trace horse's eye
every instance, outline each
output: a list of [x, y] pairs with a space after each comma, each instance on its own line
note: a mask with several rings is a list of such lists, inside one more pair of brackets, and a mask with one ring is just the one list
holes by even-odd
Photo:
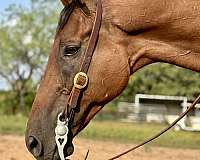
[[63, 50], [63, 55], [64, 57], [68, 56], [72, 56], [78, 53], [80, 49], [80, 46], [76, 46], [72, 45], [74, 46], [65, 46]]

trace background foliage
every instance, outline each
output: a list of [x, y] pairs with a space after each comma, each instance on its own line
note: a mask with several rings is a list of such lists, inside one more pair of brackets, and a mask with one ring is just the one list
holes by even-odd
[[120, 100], [131, 101], [133, 101], [133, 95], [138, 93], [149, 94], [159, 94], [163, 95], [182, 96], [186, 96], [191, 99], [192, 99], [199, 95], [200, 84], [199, 80], [200, 78], [200, 74], [198, 73], [172, 65], [168, 64], [164, 64], [158, 63], [159, 64], [154, 64], [146, 67], [139, 71], [134, 74], [130, 79], [127, 89], [125, 90], [120, 98]]
[[51, 0], [30, 0], [30, 7], [11, 5], [5, 12], [1, 14], [0, 33], [0, 78], [5, 81], [6, 81], [8, 90], [1, 93], [1, 101], [0, 105], [2, 112], [15, 114], [18, 113], [26, 113], [29, 111], [31, 104], [33, 100], [34, 92], [42, 74], [45, 66], [51, 45], [53, 41], [53, 37], [56, 27], [59, 12], [58, 10], [59, 6], [57, 1]]

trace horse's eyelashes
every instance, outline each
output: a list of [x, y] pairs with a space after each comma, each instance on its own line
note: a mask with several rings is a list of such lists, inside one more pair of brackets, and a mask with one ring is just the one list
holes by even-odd
[[80, 48], [80, 46], [65, 46], [63, 50], [63, 56], [66, 57], [72, 56], [77, 54], [79, 52]]

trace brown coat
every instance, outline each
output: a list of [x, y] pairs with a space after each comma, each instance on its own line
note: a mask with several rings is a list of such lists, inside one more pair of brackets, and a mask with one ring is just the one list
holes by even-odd
[[[170, 63], [176, 65], [196, 71], [200, 72], [200, 14], [200, 0], [102, 0], [103, 4], [103, 17], [98, 44], [96, 48], [88, 74], [89, 78], [89, 84], [82, 97], [80, 103], [80, 113], [76, 114], [72, 129], [73, 135], [78, 134], [81, 124], [87, 125], [92, 118], [101, 110], [103, 106], [121, 93], [126, 86], [131, 75], [139, 69], [151, 63], [160, 62]], [[85, 5], [80, 8], [76, 8], [70, 16], [68, 21], [56, 36], [46, 71], [35, 99], [27, 128], [26, 138], [27, 146], [29, 146], [29, 136], [34, 135], [42, 144], [35, 147], [29, 148], [38, 150], [42, 148], [43, 152], [37, 159], [51, 159], [54, 154], [55, 143], [54, 136], [54, 132], [57, 115], [65, 108], [69, 95], [61, 95], [57, 94], [61, 88], [66, 87], [71, 90], [74, 75], [79, 71], [80, 66], [93, 24], [96, 8], [93, 0], [81, 0]], [[80, 46], [79, 50], [75, 56], [65, 57], [65, 48], [71, 46]], [[69, 5], [69, 0], [62, 0], [64, 5]], [[67, 151], [67, 155], [72, 153]]]

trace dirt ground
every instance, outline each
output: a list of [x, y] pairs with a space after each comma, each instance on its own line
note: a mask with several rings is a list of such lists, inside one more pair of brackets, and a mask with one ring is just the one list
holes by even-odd
[[[86, 153], [88, 149], [90, 150], [90, 154], [89, 155], [88, 160], [106, 160], [111, 157], [117, 153], [118, 153], [134, 146], [134, 144], [125, 144], [117, 143], [106, 141], [98, 141], [82, 139], [79, 138], [75, 140], [75, 145], [76, 147], [75, 154], [69, 159], [74, 160], [83, 160]], [[174, 149], [155, 147], [146, 147], [138, 150], [127, 155], [122, 158], [118, 159], [121, 160], [200, 160], [200, 150], [182, 149]], [[34, 160], [34, 159], [28, 152], [25, 147], [24, 141], [24, 137], [10, 136], [0, 136], [0, 160]]]

